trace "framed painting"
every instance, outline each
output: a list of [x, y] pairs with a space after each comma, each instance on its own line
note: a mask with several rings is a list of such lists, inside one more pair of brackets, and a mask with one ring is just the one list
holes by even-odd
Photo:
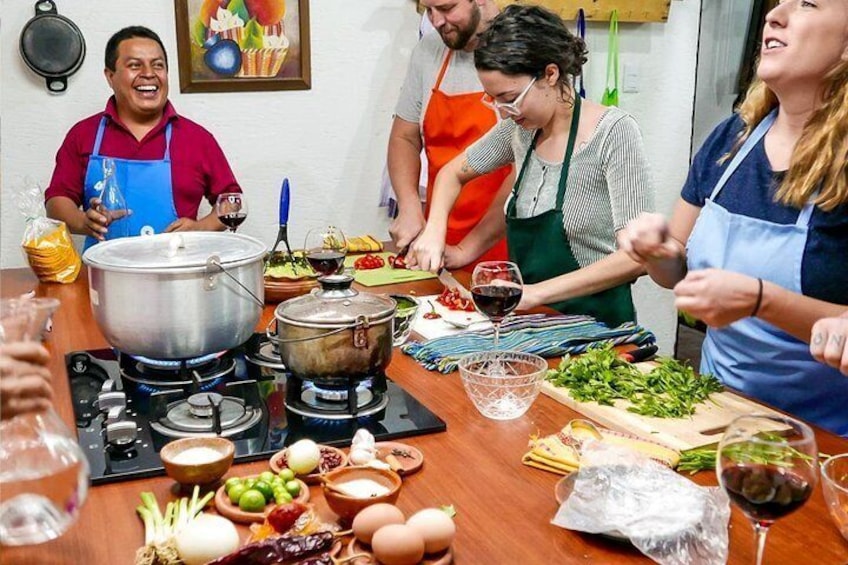
[[180, 89], [183, 93], [288, 90], [309, 90], [311, 86], [308, 0], [175, 0]]

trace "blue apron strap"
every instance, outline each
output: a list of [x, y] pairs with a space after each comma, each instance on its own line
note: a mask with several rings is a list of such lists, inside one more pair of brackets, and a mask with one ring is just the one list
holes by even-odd
[[170, 144], [172, 131], [172, 127], [170, 121], [166, 127], [166, 148], [163, 160], [170, 161]]
[[765, 135], [775, 120], [777, 113], [777, 109], [774, 109], [769, 115], [765, 117], [746, 140], [734, 156], [715, 186], [710, 196], [710, 200], [714, 201], [730, 177], [735, 171], [741, 163]]
[[96, 136], [95, 143], [93, 149], [92, 156], [98, 157], [105, 128], [106, 121], [106, 117], [105, 115], [101, 117]]
[[818, 192], [812, 196], [802, 209], [799, 214], [795, 226], [803, 228], [807, 228], [813, 212], [815, 208], [814, 200], [818, 193]]

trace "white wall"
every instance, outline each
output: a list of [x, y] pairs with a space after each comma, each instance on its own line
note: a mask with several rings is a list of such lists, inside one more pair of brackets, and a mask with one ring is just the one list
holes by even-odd
[[[17, 44], [20, 30], [32, 14], [33, 0], [3, 0], [0, 9], [0, 121], [0, 267], [23, 266], [19, 245], [24, 222], [16, 207], [16, 195], [29, 177], [44, 186], [49, 182], [56, 151], [70, 125], [102, 109], [110, 92], [102, 75], [103, 48], [110, 34], [123, 26], [141, 23], [159, 32], [171, 57], [171, 98], [178, 111], [201, 122], [216, 135], [250, 201], [250, 213], [241, 231], [272, 243], [276, 234], [277, 197], [282, 176], [292, 180], [292, 212], [289, 235], [297, 243], [309, 227], [330, 221], [349, 233], [368, 233], [387, 238], [387, 221], [376, 205], [392, 112], [420, 20], [410, 0], [371, 0], [353, 5], [343, 0], [312, 0], [310, 5], [313, 90], [263, 93], [179, 94], [173, 1], [169, 0], [116, 0], [58, 1], [59, 12], [75, 21], [86, 38], [88, 53], [82, 69], [70, 79], [66, 94], [48, 95], [43, 80], [29, 71], [19, 57]], [[668, 24], [621, 24], [621, 63], [635, 66], [640, 76], [640, 92], [621, 94], [621, 106], [634, 114], [641, 125], [658, 190], [657, 204], [661, 211], [669, 211], [682, 185], [688, 168], [700, 0], [673, 1]], [[645, 279], [635, 286], [640, 321], [657, 334], [664, 352], [670, 352], [674, 341], [675, 316], [669, 294]], [[588, 37], [591, 56], [586, 72], [589, 97], [598, 100], [603, 90], [607, 44], [605, 24], [590, 23]]]

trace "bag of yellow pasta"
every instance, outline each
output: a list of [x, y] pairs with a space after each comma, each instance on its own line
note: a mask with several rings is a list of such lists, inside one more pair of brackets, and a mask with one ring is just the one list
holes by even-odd
[[31, 267], [41, 282], [73, 283], [78, 276], [81, 268], [81, 259], [75, 248], [68, 229], [64, 222], [49, 219], [44, 216], [41, 189], [37, 186], [23, 190], [21, 197], [20, 208], [27, 218], [26, 227], [23, 238], [22, 246]]

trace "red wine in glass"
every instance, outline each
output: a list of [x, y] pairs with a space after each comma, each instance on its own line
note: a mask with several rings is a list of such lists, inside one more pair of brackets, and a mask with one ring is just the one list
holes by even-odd
[[519, 286], [496, 284], [488, 284], [475, 286], [471, 290], [474, 302], [477, 308], [484, 314], [491, 319], [500, 321], [517, 307], [520, 301], [522, 294], [522, 288]]
[[721, 482], [732, 501], [754, 520], [772, 522], [792, 512], [804, 504], [814, 491], [809, 482], [801, 475], [780, 467], [771, 467], [753, 464], [749, 466], [743, 465], [725, 468], [721, 475]]
[[219, 220], [232, 231], [236, 231], [239, 225], [240, 225], [245, 221], [247, 214], [242, 212], [238, 212], [236, 213], [229, 213], [219, 216]]
[[332, 250], [322, 250], [307, 253], [306, 258], [313, 270], [323, 276], [327, 276], [332, 275], [340, 271], [343, 265], [345, 257], [345, 253]]

